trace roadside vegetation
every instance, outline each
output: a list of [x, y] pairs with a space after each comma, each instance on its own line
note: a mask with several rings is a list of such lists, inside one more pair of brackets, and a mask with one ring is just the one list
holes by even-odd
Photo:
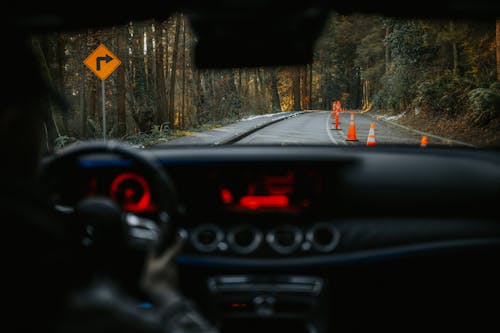
[[374, 16], [352, 15], [348, 16], [332, 15], [326, 24], [323, 36], [316, 44], [313, 64], [299, 67], [261, 68], [236, 68], [228, 70], [197, 70], [190, 59], [197, 37], [190, 31], [188, 19], [182, 15], [177, 15], [164, 22], [148, 21], [100, 30], [33, 36], [32, 43], [45, 76], [69, 104], [68, 111], [64, 112], [55, 100], [48, 101], [52, 114], [47, 123], [47, 149], [56, 149], [75, 141], [102, 137], [100, 82], [81, 62], [100, 44], [105, 44], [123, 63], [106, 81], [107, 137], [127, 140], [136, 145], [147, 145], [223, 125], [250, 115], [308, 109], [331, 110], [331, 101], [340, 100], [345, 108], [362, 110], [393, 117], [396, 121], [420, 130], [476, 144], [499, 144], [500, 102], [500, 21], [482, 22], [462, 21], [396, 20]]
[[500, 20], [482, 22], [464, 21], [397, 20], [371, 16], [333, 16], [327, 28], [328, 33], [320, 43], [317, 51], [315, 64], [323, 64], [323, 83], [319, 85], [322, 97], [342, 100], [347, 107], [393, 116], [400, 122], [420, 130], [480, 145], [500, 145]]

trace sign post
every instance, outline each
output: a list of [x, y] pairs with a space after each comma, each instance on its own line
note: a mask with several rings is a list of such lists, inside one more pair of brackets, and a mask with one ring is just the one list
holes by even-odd
[[105, 101], [105, 80], [120, 66], [121, 62], [111, 51], [102, 44], [101, 44], [83, 61], [86, 66], [101, 80], [101, 90], [102, 112], [102, 122], [103, 140], [106, 140], [106, 124]]
[[105, 80], [102, 80], [101, 83], [101, 91], [102, 109], [102, 118], [103, 136], [103, 140], [106, 140], [106, 122], [105, 103]]

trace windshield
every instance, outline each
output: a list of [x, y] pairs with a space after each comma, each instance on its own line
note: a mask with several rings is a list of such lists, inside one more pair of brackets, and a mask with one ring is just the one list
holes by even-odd
[[494, 21], [424, 20], [403, 20], [376, 16], [331, 14], [322, 35], [315, 45], [312, 64], [292, 67], [231, 68], [221, 70], [199, 70], [193, 65], [192, 54], [197, 40], [185, 15], [178, 14], [165, 21], [130, 22], [127, 26], [34, 36], [32, 41], [46, 77], [68, 102], [69, 108], [65, 110], [54, 103], [51, 108], [52, 116], [47, 126], [48, 146], [57, 149], [74, 142], [93, 139], [120, 139], [139, 147], [148, 147], [159, 144], [257, 144], [298, 145], [307, 144], [366, 145], [403, 144], [407, 145], [498, 146], [500, 118], [500, 42], [500, 23]]

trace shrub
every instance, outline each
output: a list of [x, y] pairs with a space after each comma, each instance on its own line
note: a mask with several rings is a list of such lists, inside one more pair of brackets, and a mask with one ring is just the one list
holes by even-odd
[[153, 145], [166, 140], [171, 131], [167, 123], [163, 123], [162, 125], [154, 125], [149, 132], [142, 132], [135, 134], [130, 134], [122, 138], [125, 141], [133, 145], [146, 146]]
[[468, 94], [470, 87], [468, 83], [454, 76], [448, 72], [443, 75], [436, 78], [428, 78], [420, 82], [416, 87], [416, 96], [413, 102], [414, 106], [420, 106], [432, 112], [437, 112], [444, 111], [450, 115], [454, 115], [463, 112], [467, 109], [468, 99]]
[[77, 142], [78, 140], [77, 138], [68, 136], [58, 136], [54, 141], [54, 150], [58, 150], [69, 144]]
[[495, 118], [500, 114], [500, 90], [498, 89], [498, 85], [492, 85], [492, 88], [478, 88], [470, 91], [469, 96], [469, 101], [471, 108], [473, 112], [473, 121], [476, 125], [480, 126], [485, 125]]
[[500, 94], [500, 81], [499, 81], [492, 83], [489, 88], [498, 94]]

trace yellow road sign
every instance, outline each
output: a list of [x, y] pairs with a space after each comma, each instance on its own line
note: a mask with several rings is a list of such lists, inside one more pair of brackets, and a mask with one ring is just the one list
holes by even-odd
[[98, 77], [102, 80], [106, 80], [107, 77], [115, 71], [118, 66], [120, 66], [121, 62], [107, 47], [101, 44], [83, 61], [86, 66]]

